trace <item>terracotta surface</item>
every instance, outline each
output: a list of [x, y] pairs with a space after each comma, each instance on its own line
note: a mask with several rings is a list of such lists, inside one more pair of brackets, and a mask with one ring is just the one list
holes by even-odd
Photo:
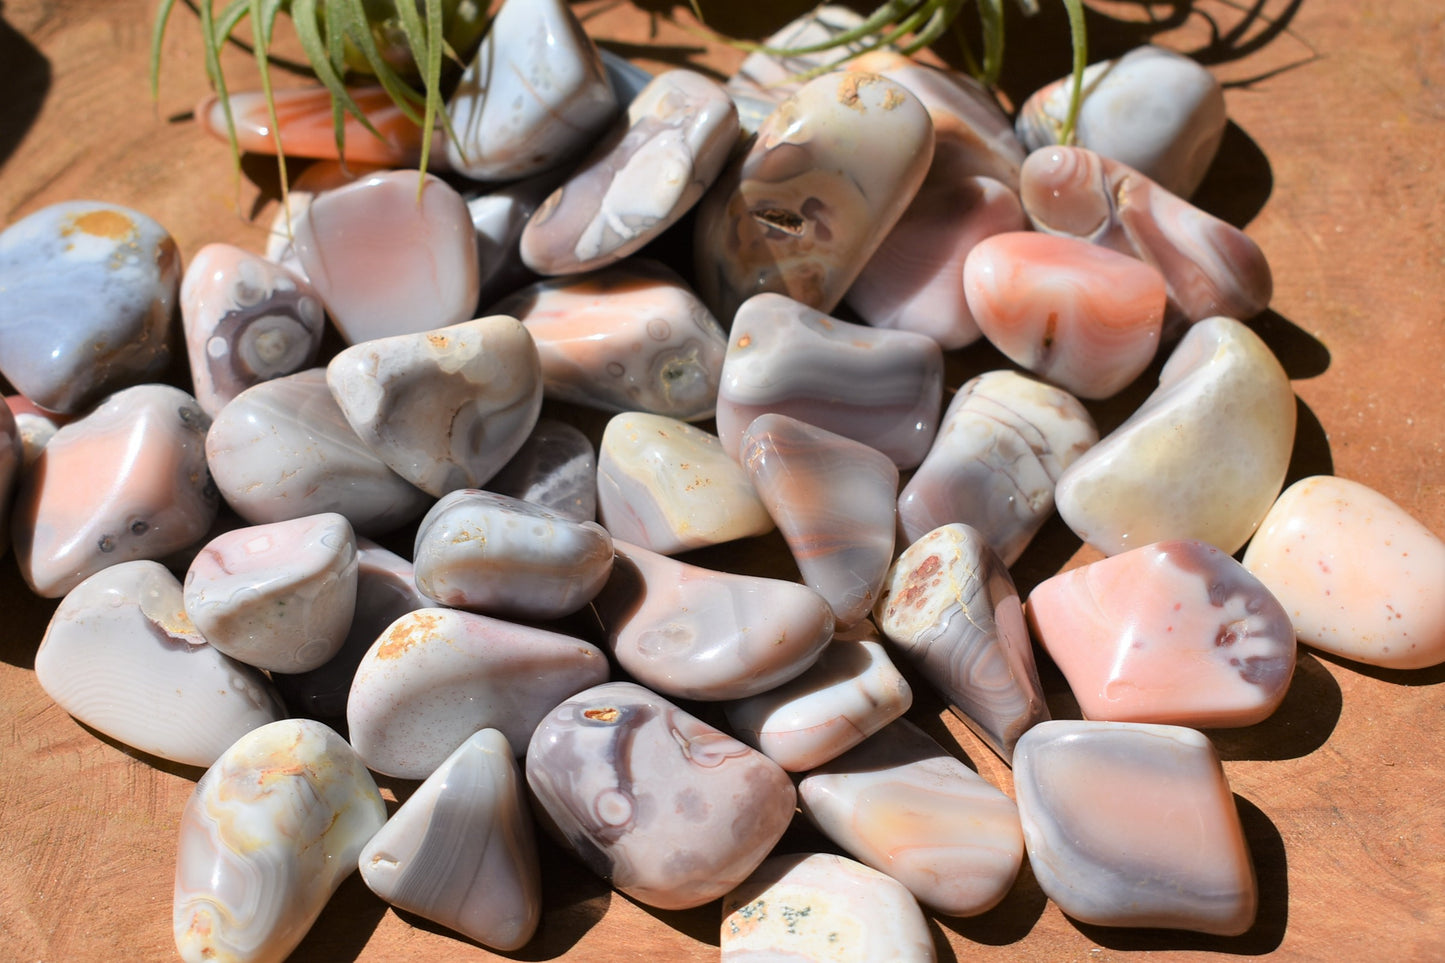
[[[1437, 391], [1445, 370], [1445, 175], [1445, 24], [1436, 5], [1415, 0], [1264, 0], [1249, 14], [1226, 0], [1148, 4], [1099, 1], [1090, 15], [1096, 55], [1115, 55], [1149, 32], [1113, 17], [1176, 14], [1161, 40], [1201, 56], [1227, 81], [1232, 128], [1201, 194], [1204, 205], [1248, 229], [1271, 259], [1277, 283], [1272, 313], [1254, 323], [1285, 363], [1301, 402], [1299, 440], [1290, 478], [1331, 470], [1376, 488], [1445, 535], [1445, 409]], [[1027, 869], [1001, 906], [980, 918], [931, 923], [943, 960], [1202, 959], [1263, 955], [1279, 960], [1436, 959], [1445, 945], [1445, 705], [1442, 667], [1406, 673], [1365, 669], [1305, 650], [1282, 709], [1259, 727], [1215, 733], [1251, 846], [1261, 886], [1260, 920], [1240, 938], [1109, 930], [1073, 923], [1045, 900]], [[193, 15], [178, 5], [159, 106], [149, 102], [144, 74], [152, 1], [11, 0], [0, 7], [0, 216], [6, 224], [48, 203], [73, 198], [103, 199], [141, 208], [172, 230], [186, 258], [213, 240], [260, 250], [275, 177], [271, 161], [252, 157], [238, 186], [224, 148], [178, 116], [206, 92]], [[0, 561], [0, 834], [0, 957], [19, 960], [174, 959], [169, 920], [180, 809], [199, 774], [145, 760], [83, 728], [50, 701], [35, 683], [32, 657], [54, 605], [28, 596], [9, 556]], [[544, 841], [545, 912], [538, 937], [511, 959], [716, 959], [719, 905], [682, 912], [652, 912], [609, 889]], [[295, 955], [295, 960], [484, 960], [496, 957], [413, 916], [391, 911], [352, 876]], [[591, 31], [629, 57], [655, 42], [670, 61], [728, 67], [740, 57], [665, 23], [669, 0], [578, 3]], [[1067, 69], [1061, 5], [1050, 2], [1038, 21], [1011, 20], [1005, 90], [1015, 100]], [[946, 718], [920, 682], [913, 717], [1010, 792], [1009, 774], [976, 739]], [[1022, 590], [1084, 555], [1056, 519], [1014, 569]], [[759, 34], [785, 20], [780, 4], [709, 4], [726, 30]], [[782, 572], [787, 554], [773, 536], [696, 560]], [[992, 351], [974, 348], [950, 359], [949, 386], [1000, 361]], [[1107, 430], [1148, 392], [1146, 383], [1093, 410]], [[232, 49], [225, 60], [237, 86], [255, 81], [246, 54]], [[1072, 710], [1057, 672], [1043, 672], [1057, 716]], [[797, 850], [827, 845], [797, 821], [783, 846]]]

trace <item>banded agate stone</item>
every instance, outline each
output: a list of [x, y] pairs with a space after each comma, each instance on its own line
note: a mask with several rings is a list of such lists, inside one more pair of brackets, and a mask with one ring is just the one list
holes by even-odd
[[596, 516], [596, 453], [589, 438], [579, 429], [570, 424], [541, 416], [522, 446], [509, 462], [487, 482], [488, 490], [530, 502], [579, 522], [594, 521]]

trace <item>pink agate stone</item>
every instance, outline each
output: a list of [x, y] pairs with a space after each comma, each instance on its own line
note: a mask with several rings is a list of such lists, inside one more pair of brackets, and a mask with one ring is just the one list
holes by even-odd
[[1170, 724], [1209, 728], [1254, 725], [1271, 715], [1283, 699], [1295, 668], [1295, 635], [1285, 610], [1260, 581], [1224, 552], [1198, 541], [1174, 541], [1145, 546], [1059, 574], [1040, 583], [1029, 596], [1027, 610], [1033, 634], [1065, 675], [1086, 719]]
[[1445, 662], [1445, 542], [1389, 499], [1356, 481], [1330, 476], [1314, 476], [1297, 481], [1281, 495], [1265, 517], [1244, 555], [1243, 564], [1277, 597], [1287, 611], [1300, 641], [1347, 659], [1393, 669], [1418, 669]]
[[1165, 283], [1158, 271], [1136, 259], [1076, 239], [1031, 232], [1011, 232], [986, 238], [973, 248], [964, 264], [963, 285], [971, 312], [985, 337], [1014, 362], [1081, 397], [1095, 399], [1113, 396], [1143, 372], [1158, 349], [1165, 304]]

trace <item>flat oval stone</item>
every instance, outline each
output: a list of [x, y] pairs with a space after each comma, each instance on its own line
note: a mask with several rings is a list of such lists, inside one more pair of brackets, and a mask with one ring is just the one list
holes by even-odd
[[221, 410], [205, 439], [207, 461], [227, 505], [254, 525], [334, 511], [346, 517], [360, 534], [383, 534], [419, 517], [433, 500], [395, 473], [363, 443], [347, 421], [328, 388], [325, 369], [317, 368], [259, 384], [245, 391]]
[[[1191, 195], [1203, 179], [1218, 150], [1227, 123], [1226, 106], [1221, 84], [1208, 70], [1187, 56], [1153, 45], [1140, 45], [1116, 60], [1100, 61], [1084, 69], [1083, 96], [1073, 130], [1076, 145], [1131, 166], [1181, 198]], [[1072, 90], [1071, 75], [1049, 84], [1032, 94], [1019, 111], [1016, 131], [1030, 151], [1059, 144], [1068, 115]]]
[[792, 679], [815, 662], [833, 635], [834, 617], [826, 602], [812, 589], [793, 582], [707, 570], [616, 540], [613, 574], [593, 605], [605, 632], [609, 648], [622, 667], [637, 680], [667, 695], [685, 699], [726, 700], [757, 695]]
[[340, 650], [350, 628], [356, 606], [358, 561], [355, 539], [351, 526], [343, 516], [330, 513], [228, 531], [210, 541], [191, 564], [184, 582], [185, 611], [205, 639], [220, 651], [246, 664], [277, 672], [303, 672], [320, 667]]
[[939, 526], [961, 521], [978, 531], [1007, 567], [1014, 564], [1054, 509], [1054, 488], [1062, 472], [1099, 439], [1094, 421], [1082, 404], [1068, 392], [1009, 370], [982, 373], [960, 387], [949, 404], [932, 447], [898, 498], [898, 518], [905, 538], [910, 544]]
[[714, 900], [738, 884], [760, 864], [790, 824], [797, 796], [785, 772], [765, 756], [701, 721], [639, 685], [620, 682], [597, 686], [576, 694], [551, 710], [536, 728], [526, 753], [526, 778], [536, 799], [559, 833], [589, 868], [632, 899], [662, 909], [686, 909]]
[[1164, 279], [1158, 271], [1138, 259], [1073, 238], [1030, 232], [991, 235], [973, 248], [964, 264], [963, 285], [972, 315], [986, 338], [1013, 362], [1085, 399], [1106, 398], [1118, 393], [1143, 372], [1158, 350], [1166, 296]]
[[455, 489], [479, 487], [506, 464], [525, 441], [540, 415], [542, 384], [536, 348], [525, 328], [513, 317], [495, 315], [420, 333], [379, 339], [342, 350], [327, 366], [327, 383], [345, 418], [360, 439], [396, 473], [436, 498]]
[[1286, 373], [1260, 337], [1240, 322], [1219, 316], [1191, 327], [1161, 370], [1158, 387], [1126, 421], [1065, 469], [1054, 492], [1060, 515], [1079, 537], [1108, 555], [1166, 539], [1197, 539], [1232, 554], [1245, 544], [1281, 489], [1293, 447], [1297, 404]]
[[597, 485], [599, 519], [615, 537], [662, 554], [672, 554], [694, 548], [765, 534], [774, 528], [773, 520], [755, 491], [746, 471], [728, 456], [716, 436], [678, 420], [640, 412], [618, 414], [609, 421], [599, 446]]
[[912, 703], [912, 690], [890, 660], [870, 622], [834, 636], [815, 663], [794, 679], [766, 692], [723, 705], [732, 733], [791, 772], [805, 772], [834, 759], [905, 713]]
[[465, 489], [449, 492], [434, 505], [418, 527], [413, 557], [418, 590], [438, 604], [502, 616], [529, 619], [552, 619], [571, 614], [589, 603], [608, 578], [614, 553], [608, 532], [594, 522], [579, 523], [530, 503], [490, 492]]
[[755, 489], [786, 540], [804, 581], [830, 604], [838, 627], [847, 628], [867, 617], [877, 599], [893, 555], [899, 469], [888, 456], [863, 444], [783, 415], [765, 414], [754, 420], [743, 433], [739, 456]]
[[634, 259], [594, 273], [540, 282], [522, 290], [493, 308], [522, 320], [537, 344], [546, 397], [609, 411], [639, 410], [683, 420], [699, 420], [713, 415], [728, 336], [701, 301], [675, 273], [657, 262]]
[[775, 411], [863, 443], [884, 453], [901, 469], [914, 467], [925, 457], [937, 429], [943, 389], [943, 354], [934, 340], [911, 332], [871, 328], [837, 320], [781, 295], [767, 294], [754, 297], [737, 310], [723, 367], [716, 416], [718, 433], [726, 450], [738, 457], [742, 433], [757, 416]]
[[999, 904], [1013, 885], [1026, 854], [1018, 812], [1014, 802], [906, 719], [899, 719], [840, 757], [804, 776], [798, 787], [803, 814], [831, 840], [855, 858], [903, 883], [919, 902], [950, 916], [976, 916]]
[[456, 171], [476, 180], [503, 181], [526, 177], [557, 166], [586, 149], [614, 116], [618, 108], [597, 50], [568, 5], [560, 0], [520, 0], [502, 5], [446, 107], [457, 139], [448, 139], [446, 157]]
[[349, 345], [379, 338], [427, 331], [465, 321], [475, 315], [480, 290], [476, 233], [465, 201], [448, 184], [432, 175], [419, 175], [414, 171], [391, 171], [368, 176], [348, 185], [318, 194], [294, 222], [294, 248], [309, 280], [320, 294], [336, 328]]
[[1053, 576], [1037, 585], [1028, 598], [1027, 613], [1032, 632], [1065, 676], [1085, 719], [1169, 724], [1208, 728], [1254, 725], [1271, 715], [1284, 698], [1295, 668], [1296, 636], [1285, 610], [1264, 585], [1227, 554], [1199, 541], [1170, 541], [1142, 547]]
[[724, 963], [764, 960], [826, 960], [841, 963], [866, 963], [884, 959], [898, 963], [932, 963], [936, 957], [927, 921], [909, 891], [892, 878], [852, 860], [831, 853], [781, 855], [770, 858], [744, 882], [723, 899], [720, 949]]
[[831, 312], [902, 214], [923, 181], [933, 154], [933, 124], [917, 98], [895, 82], [871, 74], [841, 73], [810, 80], [765, 119], [749, 149], [727, 168], [699, 206], [694, 243], [698, 291], [725, 325], [743, 301], [762, 292], [782, 293], [820, 311]]
[[166, 385], [143, 385], [117, 392], [88, 414], [62, 427], [45, 447], [32, 470], [24, 474], [15, 502], [12, 537], [20, 573], [34, 592], [48, 598], [60, 597], [92, 574], [118, 562], [140, 559], [160, 559], [203, 540], [217, 512], [220, 498], [207, 470], [204, 446], [210, 421], [189, 394]]
[[285, 708], [263, 672], [232, 660], [208, 644], [186, 616], [180, 582], [158, 562], [138, 559], [107, 568], [74, 587], [56, 609], [35, 656], [36, 682], [68, 713], [86, 725], [143, 752], [186, 765], [208, 767], [243, 734], [284, 717]]
[[1021, 603], [1009, 572], [976, 530], [957, 522], [937, 529], [910, 545], [894, 562], [874, 611], [874, 619], [885, 637], [900, 648], [925, 679], [945, 697], [951, 710], [1007, 762], [1021, 734], [1049, 716], [1038, 677]]
[[506, 738], [495, 729], [485, 729], [471, 735], [409, 797], [361, 850], [358, 868], [369, 889], [394, 906], [429, 919], [488, 946], [509, 952], [528, 943], [539, 922], [541, 906], [540, 872], [534, 830], [521, 774]]
[[1041, 723], [1021, 738], [1014, 759], [1015, 792], [1032, 870], [1045, 894], [1073, 919], [1096, 925], [1185, 929], [1226, 936], [1242, 934], [1255, 922], [1258, 887], [1234, 799], [1211, 742], [1196, 730], [1173, 726], [1061, 720]]
[[672, 225], [699, 200], [718, 175], [738, 137], [737, 111], [721, 86], [702, 75], [688, 70], [671, 70], [655, 76], [629, 105], [625, 120], [612, 131], [535, 213], [520, 236], [520, 255], [529, 268], [543, 275], [574, 274], [606, 266], [633, 254]]
[[199, 781], [181, 816], [173, 910], [174, 935], [180, 956], [189, 963], [220, 960], [281, 961], [300, 943], [340, 883], [356, 869], [360, 849], [386, 822], [386, 806], [371, 776], [344, 739], [321, 722], [289, 718], [258, 729], [233, 744]]
[[596, 516], [596, 453], [589, 438], [579, 429], [564, 422], [541, 417], [517, 454], [487, 482], [488, 490], [528, 501], [578, 522], [594, 521]]
[[273, 263], [229, 244], [208, 244], [198, 252], [187, 269], [180, 289], [181, 311], [191, 373], [198, 403], [213, 418], [237, 394], [256, 383], [304, 370], [314, 364], [324, 331], [325, 317], [320, 297], [310, 283]]
[[0, 239], [0, 373], [20, 393], [48, 411], [78, 413], [108, 393], [158, 377], [170, 362], [172, 320], [182, 266], [176, 243], [162, 226], [137, 210], [97, 201], [72, 201], [47, 206], [3, 229]]
[[1445, 608], [1440, 589], [1445, 583], [1445, 542], [1384, 495], [1358, 482], [1339, 477], [1312, 476], [1292, 484], [1272, 506], [1244, 554], [1243, 563], [1283, 605], [1301, 642], [1351, 660], [1393, 669], [1425, 668], [1445, 661]]
[[535, 726], [551, 709], [568, 696], [608, 679], [607, 659], [596, 647], [574, 638], [473, 613], [429, 607], [403, 615], [378, 637], [356, 671], [347, 705], [347, 720], [352, 743], [371, 770], [411, 780], [427, 778], [472, 733], [484, 728], [500, 729], [520, 757]]

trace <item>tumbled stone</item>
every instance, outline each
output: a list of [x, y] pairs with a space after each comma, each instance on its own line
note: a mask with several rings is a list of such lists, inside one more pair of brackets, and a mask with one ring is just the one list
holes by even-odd
[[913, 198], [926, 173], [933, 154], [933, 125], [918, 99], [894, 82], [872, 74], [842, 73], [813, 79], [782, 104], [764, 121], [749, 149], [726, 169], [698, 207], [694, 247], [699, 294], [725, 324], [745, 300], [764, 291], [784, 294], [823, 312], [832, 311]]
[[910, 544], [939, 526], [961, 521], [978, 531], [1007, 567], [1016, 562], [1038, 530], [1054, 511], [1054, 488], [1063, 470], [1099, 439], [1094, 421], [1082, 404], [1069, 393], [1007, 369], [978, 375], [959, 388], [947, 408], [932, 447], [898, 498], [898, 518], [905, 538]]
[[337, 189], [319, 193], [293, 223], [295, 252], [308, 278], [320, 294], [336, 328], [348, 344], [425, 331], [462, 322], [475, 315], [479, 290], [477, 237], [466, 203], [454, 189], [433, 175], [419, 175], [414, 170], [377, 173]]
[[1312, 476], [1291, 484], [1270, 509], [1243, 556], [1243, 564], [1283, 605], [1301, 642], [1351, 660], [1393, 669], [1418, 669], [1445, 662], [1445, 601], [1440, 592], [1445, 583], [1445, 542], [1383, 494], [1355, 481], [1332, 476]]
[[791, 772], [802, 772], [820, 766], [852, 748], [906, 712], [912, 702], [912, 690], [888, 657], [870, 623], [864, 623], [853, 630], [836, 634], [814, 664], [797, 677], [767, 692], [728, 703], [723, 707], [732, 733]]
[[1072, 918], [1095, 925], [1185, 929], [1226, 936], [1242, 934], [1254, 923], [1257, 903], [1256, 879], [1234, 799], [1211, 742], [1199, 732], [1188, 728], [1130, 723], [1054, 721], [1041, 723], [1021, 738], [1015, 754], [1014, 785], [1031, 867], [1044, 893]]
[[609, 575], [613, 554], [612, 541], [607, 531], [593, 521], [579, 523], [530, 503], [490, 492], [465, 489], [449, 492], [432, 507], [418, 527], [413, 555], [417, 587], [438, 604], [501, 616], [528, 619], [551, 619], [571, 614], [590, 602]]
[[72, 201], [47, 206], [0, 231], [0, 373], [20, 393], [47, 410], [75, 414], [115, 390], [156, 378], [170, 362], [171, 322], [182, 268], [176, 244], [163, 227], [146, 215], [121, 206], [95, 201]]
[[454, 489], [479, 487], [506, 464], [527, 438], [541, 413], [542, 387], [537, 351], [527, 330], [514, 318], [498, 314], [420, 333], [378, 339], [343, 350], [327, 366], [327, 383], [344, 416], [359, 438], [395, 472], [427, 493], [438, 497]]
[[1283, 699], [1295, 668], [1296, 636], [1285, 610], [1262, 583], [1222, 551], [1197, 541], [1170, 541], [1142, 547], [1053, 576], [1039, 584], [1028, 596], [1027, 614], [1033, 634], [1065, 676], [1085, 718], [1123, 722], [1145, 722], [1208, 728], [1254, 725], [1271, 715]]
[[555, 170], [502, 186], [466, 201], [477, 237], [479, 265], [479, 305], [484, 307], [537, 280], [537, 275], [527, 268], [521, 259], [519, 243], [522, 232], [532, 215], [562, 179], [565, 170]]
[[520, 255], [529, 268], [543, 275], [574, 274], [607, 266], [633, 254], [672, 225], [697, 202], [719, 174], [738, 136], [737, 111], [722, 88], [709, 78], [689, 70], [670, 70], [653, 78], [627, 109], [626, 116], [533, 215], [520, 237]]
[[716, 436], [678, 420], [640, 412], [614, 415], [604, 432], [598, 454], [597, 487], [599, 521], [616, 537], [664, 555], [767, 533], [775, 524], [750, 482], [747, 472], [728, 456]]
[[639, 685], [613, 682], [582, 691], [558, 705], [538, 724], [526, 752], [526, 776], [536, 799], [556, 829], [588, 867], [631, 898], [660, 909], [686, 909], [716, 899], [738, 884], [761, 863], [790, 823], [797, 796], [785, 772], [766, 757], [685, 712]]
[[754, 488], [786, 540], [803, 579], [829, 603], [839, 627], [848, 628], [866, 617], [876, 602], [893, 555], [899, 470], [888, 456], [861, 443], [783, 415], [766, 414], [755, 419], [741, 435], [740, 459]]
[[1026, 852], [1016, 804], [905, 718], [897, 720], [839, 758], [807, 774], [797, 786], [804, 815], [830, 839], [855, 858], [903, 883], [919, 902], [948, 915], [966, 917], [984, 913], [1002, 901], [1018, 875]]
[[569, 6], [561, 0], [513, 0], [502, 4], [478, 50], [448, 102], [447, 109], [456, 138], [447, 140], [447, 158], [455, 170], [475, 180], [502, 181], [527, 177], [559, 165], [586, 149], [612, 118], [618, 108], [597, 51]]
[[0, 559], [9, 550], [9, 521], [11, 509], [11, 500], [18, 480], [25, 467], [25, 452], [20, 429], [8, 404], [0, 404]]
[[754, 297], [737, 310], [722, 371], [716, 417], [718, 434], [726, 450], [737, 456], [743, 432], [756, 417], [773, 411], [858, 441], [884, 453], [902, 470], [920, 464], [937, 431], [943, 386], [942, 350], [931, 338], [910, 332], [871, 328], [837, 320], [781, 295], [767, 294]]
[[376, 165], [332, 160], [316, 160], [308, 165], [290, 184], [289, 189], [278, 205], [272, 219], [263, 254], [267, 260], [284, 268], [296, 277], [309, 280], [294, 248], [294, 229], [301, 216], [318, 194], [344, 186], [387, 169]]
[[572, 694], [607, 680], [607, 658], [595, 646], [567, 636], [463, 611], [427, 607], [403, 615], [379, 636], [356, 671], [347, 705], [347, 720], [352, 743], [371, 770], [413, 780], [427, 777], [474, 732], [486, 727], [500, 730], [520, 757], [533, 730], [551, 708]]
[[488, 490], [528, 501], [578, 522], [594, 521], [596, 516], [596, 455], [591, 442], [581, 430], [567, 423], [543, 417], [537, 423], [519, 451], [487, 484]]
[[673, 271], [656, 262], [635, 259], [588, 275], [540, 282], [499, 303], [493, 310], [521, 319], [537, 344], [546, 397], [610, 411], [640, 410], [683, 420], [699, 420], [713, 415], [727, 335], [702, 302]]
[[1060, 515], [1079, 537], [1107, 554], [1170, 539], [1197, 539], [1232, 554], [1245, 544], [1281, 489], [1293, 447], [1297, 403], [1285, 371], [1260, 337], [1240, 322], [1220, 316], [1191, 326], [1160, 372], [1158, 386], [1131, 417], [1065, 469], [1054, 492]]
[[185, 614], [181, 583], [157, 561], [139, 560], [119, 563], [86, 579], [68, 593], [54, 613], [35, 657], [36, 681], [60, 707], [86, 725], [126, 745], [184, 765], [209, 766], [243, 734], [286, 716], [285, 708], [263, 672], [232, 660], [207, 643]]
[[168, 385], [143, 385], [117, 392], [88, 414], [62, 427], [46, 446], [33, 468], [25, 474], [15, 500], [12, 537], [20, 573], [33, 591], [48, 598], [60, 597], [91, 575], [108, 566], [135, 559], [160, 559], [203, 539], [218, 510], [219, 498], [206, 466], [204, 446], [209, 420], [189, 394]]
[[950, 709], [1007, 762], [1021, 734], [1049, 716], [1038, 677], [1021, 602], [1007, 569], [977, 531], [958, 522], [938, 528], [911, 544], [891, 567], [873, 615], [884, 636], [900, 648], [925, 679], [947, 699]]
[[[21, 471], [28, 471], [38, 459], [41, 452], [61, 426], [69, 421], [68, 417], [41, 409], [22, 395], [7, 395], [4, 399], [6, 409], [12, 415], [21, 453]], [[9, 509], [4, 512], [5, 519], [0, 524], [8, 522]], [[18, 471], [14, 479], [17, 484], [20, 476]]]
[[225, 501], [246, 520], [256, 525], [333, 511], [346, 517], [358, 533], [377, 536], [420, 517], [432, 500], [386, 466], [354, 432], [328, 389], [325, 370], [317, 368], [259, 384], [245, 391], [223, 409], [206, 436], [207, 461]]
[[521, 773], [505, 737], [493, 728], [472, 734], [405, 801], [359, 853], [359, 870], [368, 887], [388, 903], [447, 927], [485, 945], [506, 951], [522, 947], [537, 929], [541, 907], [540, 872], [534, 831]]
[[932, 963], [936, 958], [929, 926], [916, 901], [898, 881], [852, 860], [830, 853], [775, 855], [723, 899], [720, 945], [724, 963], [760, 960], [826, 960], [841, 963], [868, 963], [884, 959], [898, 963]]
[[351, 626], [356, 603], [358, 562], [354, 534], [345, 517], [330, 513], [229, 531], [211, 540], [191, 564], [185, 578], [185, 611], [202, 635], [218, 650], [246, 664], [277, 672], [303, 672], [320, 667], [339, 651]]
[[180, 290], [181, 311], [193, 385], [201, 408], [214, 418], [225, 404], [246, 388], [265, 380], [295, 373], [314, 364], [324, 331], [325, 317], [320, 297], [307, 281], [264, 259], [229, 244], [208, 244], [197, 253], [186, 271]]
[[826, 602], [813, 590], [793, 582], [709, 570], [675, 560], [618, 540], [611, 578], [593, 603], [609, 647], [620, 665], [638, 681], [666, 695], [688, 699], [721, 700], [743, 698], [764, 692], [797, 676], [814, 663], [833, 635], [834, 618]]

